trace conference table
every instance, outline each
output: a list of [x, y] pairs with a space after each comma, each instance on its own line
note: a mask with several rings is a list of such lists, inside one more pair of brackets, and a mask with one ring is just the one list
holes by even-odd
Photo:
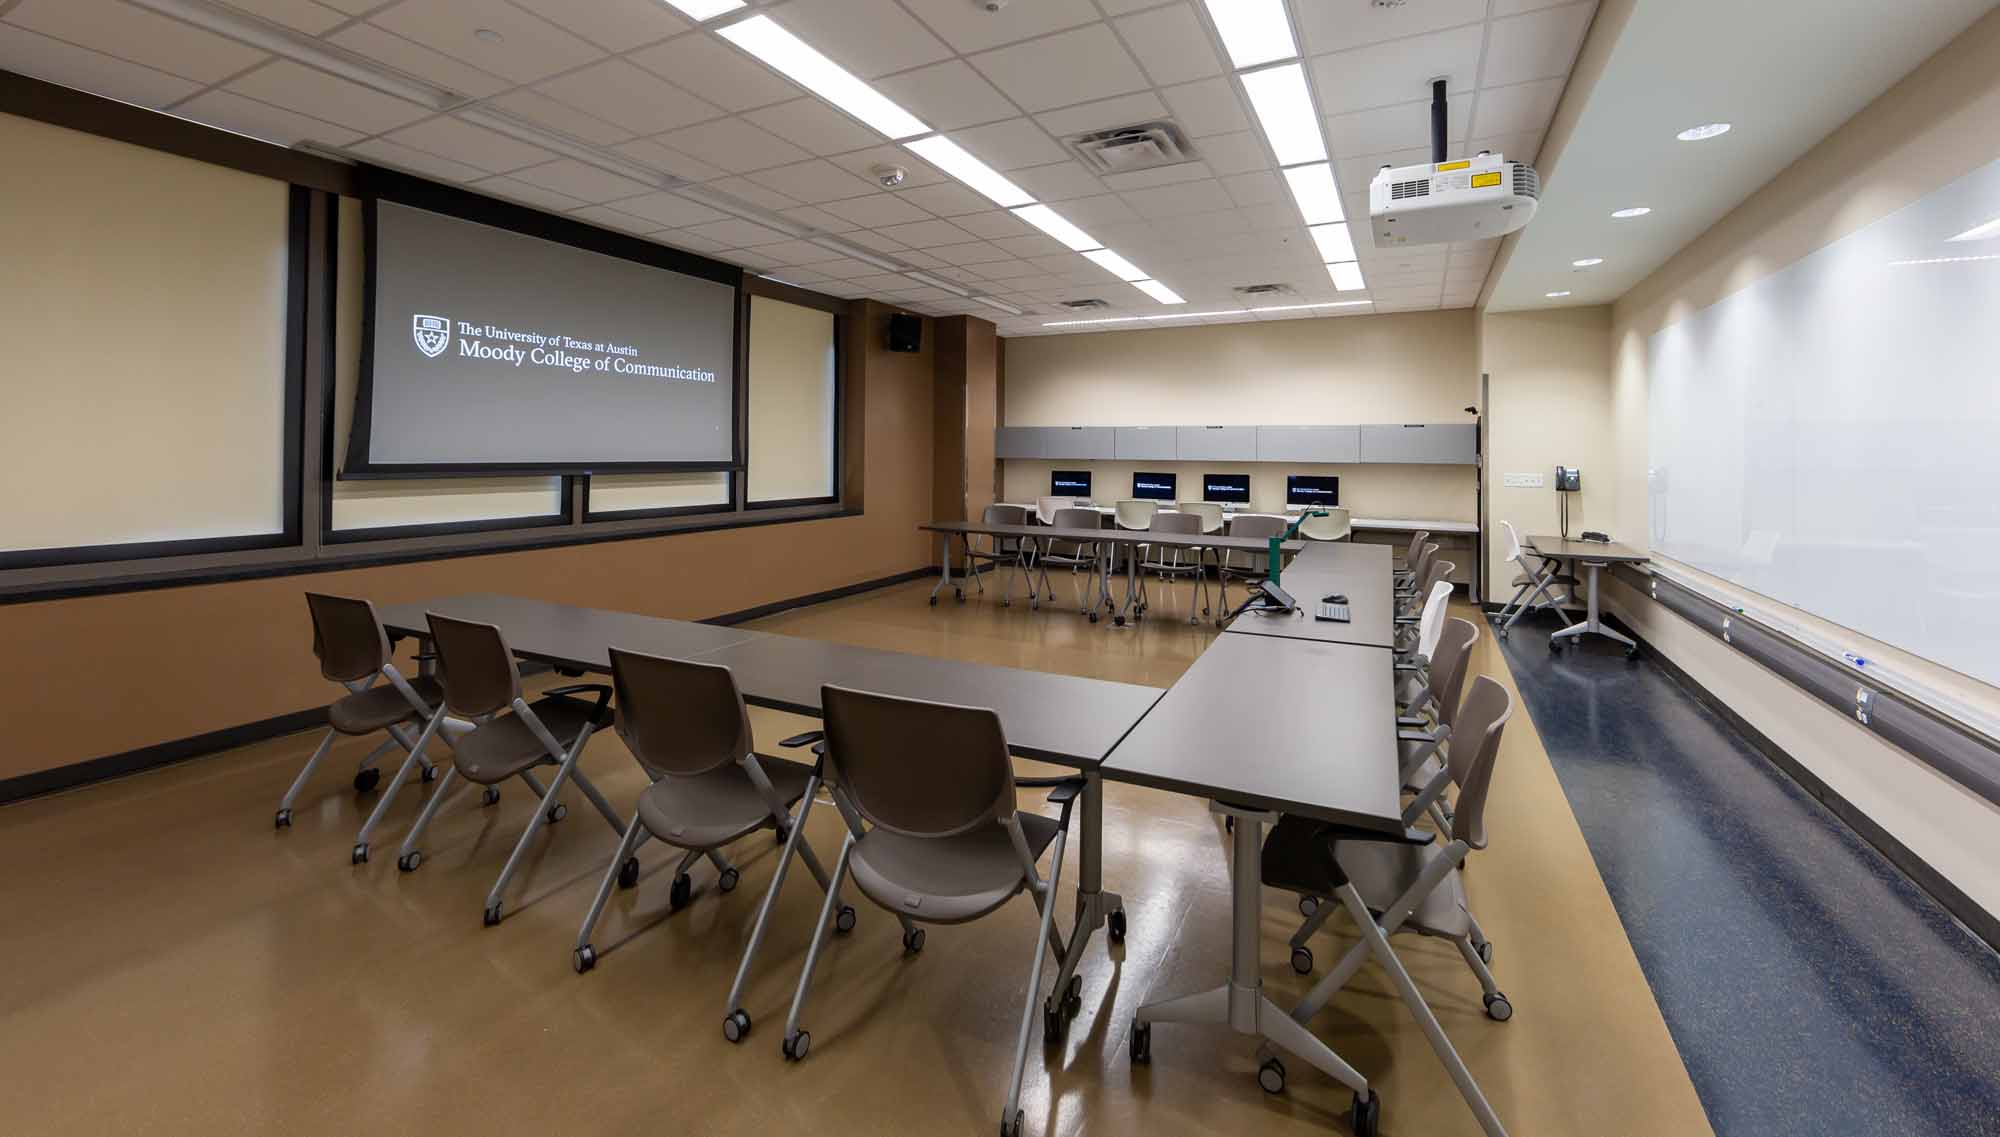
[[[931, 521], [917, 528], [940, 535], [940, 577], [929, 597], [934, 605], [939, 591], [952, 586], [961, 600], [964, 594], [952, 583], [951, 550], [954, 536], [969, 546], [971, 536], [980, 535], [1031, 543], [1065, 543], [1095, 547], [1099, 564], [1099, 597], [1088, 611], [1092, 623], [1097, 621], [1099, 608], [1113, 612], [1113, 625], [1122, 627], [1135, 614], [1138, 592], [1138, 546], [1194, 550], [1199, 557], [1214, 555], [1218, 577], [1223, 585], [1222, 610], [1227, 611], [1226, 577], [1221, 573], [1222, 559], [1226, 553], [1268, 554], [1269, 539], [1208, 534], [1171, 533], [1113, 528], [1086, 529], [1054, 526], [956, 521]], [[1126, 595], [1122, 605], [1114, 605], [1108, 583], [1117, 547], [1126, 546]], [[1306, 548], [1309, 542], [1294, 539], [1279, 542], [1281, 555], [1297, 554]]]
[[[1383, 648], [1394, 647], [1395, 609], [1392, 550], [1389, 546], [1343, 542], [1314, 542], [1281, 570], [1280, 588], [1293, 596], [1298, 606], [1289, 611], [1249, 610], [1229, 621], [1225, 634], [1253, 635]], [[1321, 600], [1328, 595], [1346, 595], [1350, 617], [1347, 622], [1318, 620], [1315, 613]]]
[[[1638, 564], [1650, 560], [1650, 555], [1615, 542], [1575, 540], [1566, 537], [1542, 535], [1527, 537], [1526, 546], [1552, 566], [1547, 575], [1551, 579], [1556, 571], [1555, 566], [1566, 561], [1572, 565], [1572, 575], [1580, 568], [1588, 575], [1585, 619], [1552, 633], [1550, 641], [1552, 651], [1558, 649], [1565, 640], [1580, 640], [1584, 635], [1597, 634], [1626, 645], [1628, 657], [1636, 655], [1638, 648], [1632, 639], [1604, 625], [1601, 618], [1599, 599], [1599, 578], [1602, 570], [1616, 564]], [[1518, 611], [1507, 623], [1508, 629], [1519, 616]], [[1547, 579], [1540, 582], [1542, 590], [1547, 588]]]

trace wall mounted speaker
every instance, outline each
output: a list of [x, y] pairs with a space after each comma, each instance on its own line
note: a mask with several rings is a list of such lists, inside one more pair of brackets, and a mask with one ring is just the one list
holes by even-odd
[[922, 340], [922, 318], [916, 315], [897, 313], [890, 315], [888, 329], [888, 349], [893, 352], [917, 352], [921, 350]]

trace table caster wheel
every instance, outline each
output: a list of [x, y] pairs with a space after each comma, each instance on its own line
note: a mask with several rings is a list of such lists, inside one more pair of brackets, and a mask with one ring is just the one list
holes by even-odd
[[739, 1043], [751, 1030], [751, 1019], [747, 1012], [739, 1008], [726, 1016], [723, 1026], [723, 1034], [726, 1040], [732, 1043]]
[[481, 805], [484, 807], [489, 807], [497, 803], [500, 799], [501, 795], [499, 790], [495, 787], [487, 787], [483, 792], [481, 796]]
[[1356, 1137], [1378, 1137], [1380, 1121], [1380, 1099], [1372, 1087], [1365, 1096], [1358, 1094], [1354, 1097], [1350, 1112], [1350, 1125]]
[[733, 891], [738, 885], [740, 878], [739, 872], [736, 868], [732, 867], [721, 872], [718, 881], [718, 887], [720, 891], [725, 893]]
[[593, 969], [596, 963], [597, 958], [593, 945], [586, 944], [576, 949], [573, 954], [573, 968], [580, 975]]
[[962, 603], [966, 599], [962, 589], [955, 588], [954, 591], [956, 600]]
[[277, 811], [275, 816], [274, 825], [275, 829], [285, 829], [291, 827], [293, 815], [291, 809], [285, 808]]
[[369, 846], [365, 842], [354, 845], [351, 854], [351, 864], [358, 865], [367, 863], [369, 858]]
[[1501, 993], [1483, 996], [1484, 1007], [1489, 1018], [1502, 1023], [1512, 1018], [1513, 1009], [1509, 1000]]
[[353, 781], [353, 786], [356, 792], [365, 793], [374, 789], [379, 783], [381, 779], [381, 772], [378, 768], [370, 767], [356, 772]]
[[1081, 989], [1082, 983], [1079, 975], [1073, 975], [1068, 985], [1064, 1001], [1064, 1010], [1067, 1015], [1073, 1016], [1079, 1012], [1082, 1004], [1081, 995]]
[[929, 598], [929, 606], [935, 607], [937, 603], [937, 599], [934, 595]]
[[691, 901], [691, 877], [684, 872], [675, 876], [670, 889], [669, 908], [676, 911], [686, 906]]
[[639, 878], [640, 866], [636, 857], [629, 857], [620, 867], [617, 878], [618, 887], [622, 889], [630, 889], [636, 886]]
[[781, 1044], [781, 1050], [785, 1058], [794, 1061], [802, 1061], [807, 1055], [810, 1044], [809, 1032], [799, 1031], [786, 1037]]
[[1088, 619], [1090, 623], [1094, 624], [1098, 623], [1100, 618], [1098, 613], [1093, 612], [1088, 614]]
[[1045, 1000], [1043, 1017], [1044, 1035], [1044, 1043], [1053, 1044], [1061, 1041], [1067, 1021], [1055, 999], [1051, 996]]
[[421, 776], [421, 781], [425, 783], [431, 783], [436, 781], [440, 775], [438, 766], [433, 765], [422, 767]]
[[1491, 941], [1484, 941], [1477, 945], [1476, 951], [1482, 962], [1490, 966], [1495, 952]]
[[398, 866], [401, 871], [406, 873], [415, 871], [423, 862], [423, 853], [419, 850], [413, 850], [398, 858]]
[[1127, 920], [1125, 912], [1122, 908], [1110, 913], [1107, 922], [1107, 932], [1109, 939], [1113, 942], [1122, 942], [1125, 938], [1127, 930]]
[[856, 924], [856, 912], [852, 906], [843, 905], [835, 916], [835, 932], [844, 934], [852, 931]]
[[1317, 898], [1309, 896], [1301, 896], [1297, 904], [1298, 910], [1301, 916], [1309, 919], [1316, 915], [1320, 903]]
[[926, 930], [920, 927], [915, 927], [903, 933], [902, 940], [903, 946], [906, 952], [913, 954], [920, 953], [924, 948], [926, 937]]
[[503, 905], [498, 902], [487, 907], [483, 913], [483, 924], [488, 927], [495, 926], [502, 920]]
[[559, 803], [547, 811], [547, 821], [552, 824], [559, 822], [565, 819], [567, 815], [567, 804]]
[[1151, 1053], [1150, 1046], [1151, 1024], [1135, 1021], [1129, 1039], [1129, 1054], [1131, 1062], [1135, 1064], [1145, 1064], [1150, 1062]]
[[1275, 1057], [1265, 1061], [1258, 1071], [1257, 1078], [1261, 1088], [1268, 1094], [1276, 1095], [1284, 1092], [1286, 1084], [1286, 1071], [1282, 1062]]
[[1114, 626], [1119, 627], [1125, 626], [1126, 622], [1126, 618], [1122, 615], [1118, 615], [1113, 617]]
[[1562, 645], [1560, 640], [1551, 640], [1549, 646], [1551, 654], [1560, 654]]
[[1303, 975], [1310, 974], [1314, 966], [1314, 956], [1310, 949], [1305, 947], [1293, 948], [1291, 955], [1291, 965], [1296, 974]]

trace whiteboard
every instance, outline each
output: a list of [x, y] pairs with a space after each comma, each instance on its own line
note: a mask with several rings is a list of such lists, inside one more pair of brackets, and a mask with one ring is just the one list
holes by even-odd
[[1759, 593], [1988, 683], [2000, 683], [2000, 223], [1968, 239], [1952, 240], [2000, 218], [2000, 162], [1994, 162], [1659, 331], [1649, 339], [1652, 549]]

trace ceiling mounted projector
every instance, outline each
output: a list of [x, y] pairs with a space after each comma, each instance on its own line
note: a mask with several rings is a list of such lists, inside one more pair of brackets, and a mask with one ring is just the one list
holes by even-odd
[[1371, 224], [1376, 247], [1385, 249], [1497, 238], [1524, 227], [1534, 216], [1539, 198], [1539, 178], [1532, 167], [1487, 152], [1474, 158], [1381, 169], [1370, 183], [1369, 199]]

